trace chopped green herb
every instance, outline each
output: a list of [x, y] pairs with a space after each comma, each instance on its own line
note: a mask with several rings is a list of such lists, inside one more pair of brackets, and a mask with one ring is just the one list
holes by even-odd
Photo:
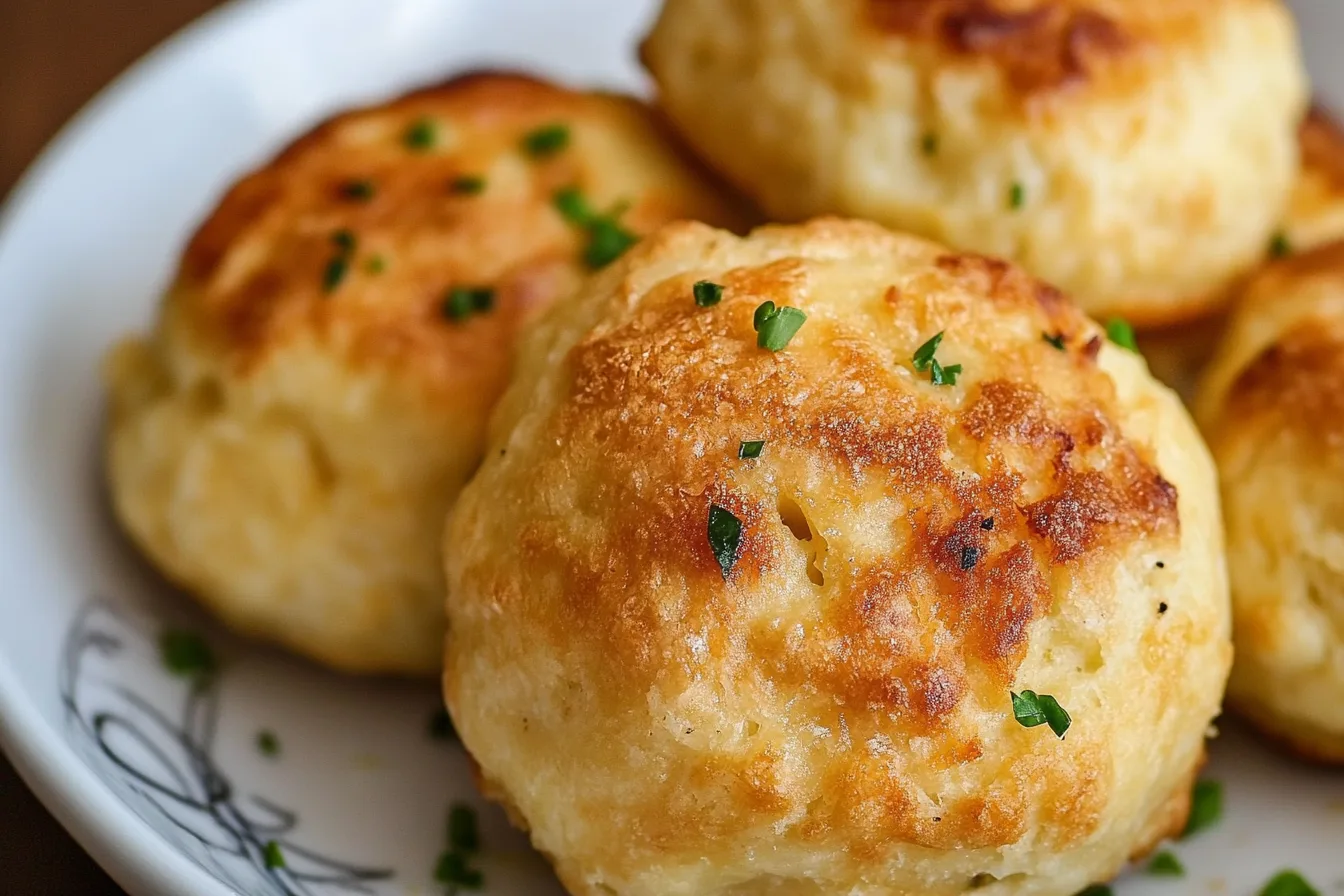
[[711, 307], [718, 304], [722, 299], [724, 291], [724, 286], [708, 281], [699, 281], [693, 285], [693, 296], [698, 307]]
[[913, 366], [918, 371], [929, 370], [931, 383], [936, 386], [956, 384], [957, 377], [961, 375], [963, 371], [962, 365], [955, 365], [943, 366], [934, 356], [944, 337], [944, 332], [939, 332], [916, 350], [913, 356]]
[[589, 244], [585, 252], [584, 259], [590, 269], [597, 270], [605, 267], [618, 259], [638, 242], [638, 237], [626, 229], [614, 217], [602, 217], [594, 220], [589, 226]]
[[1216, 824], [1221, 818], [1223, 811], [1223, 788], [1220, 782], [1209, 780], [1200, 780], [1195, 785], [1192, 792], [1190, 810], [1186, 826], [1181, 835], [1181, 839], [1187, 839], [1195, 834]]
[[494, 307], [495, 291], [489, 287], [459, 287], [450, 289], [441, 306], [442, 315], [451, 321], [460, 323], [474, 315], [486, 313]]
[[757, 440], [753, 441], [741, 441], [739, 448], [739, 459], [758, 459], [761, 455], [765, 444], [765, 440]]
[[1114, 318], [1107, 322], [1106, 329], [1107, 335], [1111, 342], [1134, 353], [1139, 353], [1137, 342], [1133, 328], [1126, 320], [1118, 318]]
[[1290, 870], [1284, 870], [1275, 875], [1261, 890], [1259, 896], [1319, 896], [1319, 892], [1298, 872]]
[[1269, 256], [1273, 259], [1281, 259], [1286, 257], [1292, 253], [1292, 246], [1286, 233], [1282, 231], [1278, 231], [1272, 236], [1268, 250]]
[[1043, 340], [1059, 351], [1065, 351], [1066, 347], [1064, 334], [1060, 333], [1052, 334], [1042, 333]]
[[1009, 208], [1013, 210], [1019, 210], [1025, 205], [1025, 186], [1020, 182], [1014, 182], [1010, 188], [1008, 200]]
[[713, 554], [720, 567], [724, 580], [727, 581], [737, 561], [741, 543], [742, 523], [732, 512], [720, 506], [711, 504], [708, 521], [708, 540]]
[[773, 302], [767, 301], [758, 307], [753, 318], [754, 325], [758, 335], [757, 343], [759, 347], [775, 352], [782, 351], [790, 342], [806, 321], [807, 317], [803, 311], [790, 307], [776, 307]]
[[933, 133], [925, 133], [921, 140], [921, 151], [926, 156], [933, 156], [937, 154], [939, 147], [939, 139], [937, 135]]
[[1079, 896], [1113, 896], [1113, 891], [1110, 886], [1101, 884], [1096, 884], [1087, 887], [1076, 895]]
[[448, 841], [451, 848], [458, 853], [469, 854], [477, 852], [480, 846], [476, 812], [472, 807], [461, 803], [456, 803], [450, 809], [448, 823]]
[[557, 123], [541, 127], [526, 134], [522, 142], [522, 147], [525, 153], [535, 159], [539, 159], [549, 157], [562, 151], [568, 147], [571, 137], [570, 129], [566, 125]]
[[584, 254], [585, 263], [594, 270], [603, 268], [620, 257], [638, 241], [638, 237], [624, 228], [618, 220], [623, 209], [618, 208], [605, 215], [595, 212], [577, 188], [569, 187], [557, 191], [553, 197], [553, 204], [559, 213], [570, 223], [586, 231], [589, 241]]
[[936, 360], [932, 360], [931, 365], [931, 383], [936, 386], [945, 385], [955, 385], [957, 377], [964, 371], [961, 364], [944, 367]]
[[277, 869], [286, 867], [286, 862], [280, 847], [276, 841], [272, 840], [266, 843], [264, 849], [264, 860], [266, 869]]
[[376, 188], [372, 180], [363, 179], [348, 181], [342, 185], [340, 190], [342, 197], [355, 201], [365, 202], [369, 201], [375, 196]]
[[457, 735], [451, 717], [446, 709], [441, 707], [433, 713], [429, 721], [428, 728], [431, 737], [438, 740], [457, 740]]
[[917, 371], [924, 371], [931, 366], [936, 352], [944, 336], [944, 332], [940, 331], [917, 349], [913, 356], [913, 365]]
[[385, 257], [380, 254], [375, 254], [368, 259], [365, 264], [365, 268], [368, 273], [374, 275], [378, 275], [384, 273], [387, 268], [387, 262]]
[[463, 175], [455, 178], [450, 182], [449, 190], [455, 195], [472, 196], [481, 194], [486, 189], [486, 181], [483, 176]]
[[479, 890], [484, 885], [483, 876], [480, 871], [471, 867], [466, 857], [456, 851], [445, 851], [439, 858], [435, 872], [435, 878], [438, 882], [448, 885], [470, 890]]
[[406, 131], [403, 137], [403, 143], [409, 149], [416, 152], [424, 152], [434, 148], [438, 142], [438, 126], [435, 121], [429, 118], [421, 118], [412, 123]]
[[1153, 857], [1146, 869], [1148, 874], [1158, 876], [1180, 877], [1185, 875], [1185, 868], [1177, 856], [1170, 851], [1162, 851]]
[[1019, 694], [1010, 693], [1015, 718], [1024, 728], [1033, 728], [1043, 725], [1048, 725], [1058, 738], [1063, 739], [1071, 724], [1071, 720], [1067, 712], [1062, 708], [1054, 697], [1047, 695], [1039, 695], [1028, 689]]
[[335, 292], [347, 276], [349, 268], [349, 258], [345, 255], [338, 255], [329, 261], [324, 271], [322, 284], [324, 292], [329, 293]]
[[978, 562], [980, 556], [980, 552], [978, 548], [974, 546], [964, 546], [961, 551], [959, 565], [962, 571], [968, 571], [974, 568]]
[[168, 671], [177, 676], [192, 678], [207, 678], [214, 674], [217, 669], [217, 660], [211, 647], [203, 637], [193, 632], [170, 629], [160, 635], [159, 644], [161, 660]]
[[331, 237], [332, 243], [341, 251], [348, 254], [354, 252], [357, 246], [357, 237], [350, 229], [341, 229], [334, 232]]
[[274, 732], [269, 730], [263, 730], [258, 733], [256, 741], [259, 752], [268, 757], [274, 757], [278, 755], [280, 751], [280, 743], [278, 738]]

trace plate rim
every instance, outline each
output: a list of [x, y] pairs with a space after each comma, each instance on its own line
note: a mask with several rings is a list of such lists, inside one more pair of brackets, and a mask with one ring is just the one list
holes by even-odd
[[[121, 887], [136, 896], [240, 896], [236, 892], [173, 847], [96, 776], [40, 711], [4, 653], [0, 651], [0, 752], [8, 758], [22, 781], [86, 853]], [[245, 28], [248, 22], [279, 8], [304, 5], [312, 0], [230, 0], [194, 19], [152, 47], [96, 92], [41, 149], [0, 204], [0, 252], [9, 242], [17, 222], [27, 216], [45, 186], [77, 148], [134, 93], [172, 67], [199, 45], [226, 30]]]

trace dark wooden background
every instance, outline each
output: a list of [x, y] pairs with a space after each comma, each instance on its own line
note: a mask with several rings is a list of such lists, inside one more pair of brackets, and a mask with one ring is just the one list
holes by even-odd
[[[4, 195], [50, 137], [97, 91], [148, 49], [204, 11], [219, 4], [217, 0], [0, 0], [0, 196]], [[120, 896], [121, 892], [58, 826], [26, 788], [6, 761], [0, 756], [0, 892], [9, 896]]]

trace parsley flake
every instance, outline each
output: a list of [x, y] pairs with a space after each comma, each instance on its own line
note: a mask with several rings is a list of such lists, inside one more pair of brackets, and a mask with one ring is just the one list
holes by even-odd
[[1062, 333], [1056, 333], [1052, 335], [1047, 333], [1042, 333], [1042, 339], [1047, 343], [1057, 350], [1062, 352], [1066, 350], [1065, 338]]
[[766, 444], [764, 440], [756, 440], [754, 441], [741, 441], [739, 448], [738, 459], [756, 459], [761, 456], [763, 449]]
[[1319, 892], [1299, 873], [1291, 870], [1284, 870], [1275, 875], [1260, 891], [1259, 896], [1319, 896]]
[[1268, 247], [1268, 253], [1270, 258], [1276, 260], [1284, 258], [1292, 254], [1292, 246], [1286, 233], [1282, 231], [1277, 231], [1272, 237]]
[[441, 311], [444, 317], [456, 323], [461, 323], [474, 315], [486, 313], [494, 307], [495, 289], [488, 287], [467, 287], [457, 286], [450, 289], [441, 306]]
[[1086, 887], [1075, 896], [1113, 896], [1113, 891], [1110, 886], [1102, 884], [1097, 884]]
[[368, 273], [372, 275], [379, 275], [385, 272], [387, 268], [387, 262], [385, 256], [379, 254], [375, 254], [368, 259], [365, 264], [365, 268]]
[[943, 385], [956, 385], [957, 377], [963, 373], [962, 365], [954, 365], [944, 366], [936, 360], [935, 355], [944, 337], [944, 332], [940, 331], [917, 349], [913, 356], [913, 366], [918, 371], [929, 370], [931, 383], [936, 386]]
[[483, 874], [477, 869], [471, 868], [466, 856], [454, 851], [445, 851], [439, 858], [435, 872], [435, 879], [442, 884], [470, 890], [480, 890], [484, 883]]
[[329, 260], [323, 272], [322, 283], [323, 291], [328, 294], [335, 292], [347, 277], [352, 256], [357, 248], [357, 239], [354, 233], [347, 229], [339, 229], [332, 234], [331, 241], [336, 249], [336, 255]]
[[1170, 851], [1162, 851], [1153, 857], [1146, 869], [1147, 873], [1154, 876], [1180, 877], [1185, 875], [1185, 868], [1177, 856]]
[[470, 805], [456, 803], [451, 806], [448, 821], [448, 841], [451, 848], [458, 853], [473, 854], [479, 850], [479, 835], [476, 812]]
[[1008, 201], [1009, 208], [1013, 210], [1020, 210], [1025, 204], [1025, 186], [1020, 182], [1015, 182], [1010, 186]]
[[803, 311], [788, 306], [776, 307], [773, 302], [767, 301], [759, 306], [753, 316], [754, 327], [758, 335], [757, 346], [773, 352], [778, 352], [784, 349], [805, 323], [807, 316]]
[[1048, 725], [1058, 738], [1063, 739], [1071, 724], [1071, 718], [1054, 697], [1047, 695], [1040, 695], [1030, 690], [1025, 690], [1021, 694], [1010, 693], [1015, 718], [1024, 728], [1033, 728], [1043, 725]]
[[331, 241], [336, 248], [341, 251], [348, 254], [354, 252], [357, 247], [357, 238], [351, 229], [341, 229], [334, 232], [331, 237]]
[[1181, 839], [1187, 839], [1195, 834], [1216, 824], [1221, 818], [1223, 811], [1223, 788], [1220, 782], [1209, 780], [1201, 780], [1195, 784], [1192, 793], [1190, 810], [1186, 826], [1181, 835]]
[[453, 179], [449, 185], [450, 192], [456, 195], [467, 196], [480, 195], [486, 189], [486, 181], [484, 177], [471, 175], [462, 175]]
[[276, 734], [270, 730], [262, 730], [257, 734], [256, 743], [258, 751], [267, 757], [273, 758], [279, 755], [280, 749], [280, 743]]
[[1139, 353], [1136, 337], [1132, 326], [1122, 318], [1112, 318], [1106, 325], [1107, 336], [1111, 342], [1134, 353]]
[[605, 215], [595, 212], [578, 188], [570, 187], [557, 191], [553, 197], [553, 205], [566, 221], [585, 231], [588, 237], [588, 244], [584, 252], [584, 260], [591, 269], [598, 270], [617, 260], [638, 241], [638, 237], [619, 224], [620, 207]]
[[161, 633], [159, 640], [160, 657], [163, 664], [170, 673], [179, 677], [205, 679], [213, 675], [217, 669], [217, 661], [213, 651], [208, 642], [199, 634], [183, 630], [170, 629]]
[[974, 568], [978, 562], [980, 555], [979, 549], [973, 546], [966, 546], [961, 549], [959, 566], [962, 571], [968, 571]]
[[432, 714], [428, 723], [428, 731], [431, 738], [438, 740], [457, 740], [457, 734], [451, 718], [446, 708], [441, 707]]
[[569, 127], [563, 124], [556, 123], [538, 128], [525, 135], [522, 142], [523, 151], [529, 156], [535, 159], [542, 159], [555, 155], [568, 147], [571, 139], [571, 133]]
[[278, 869], [287, 867], [280, 845], [276, 841], [272, 840], [266, 843], [264, 849], [264, 861], [266, 869]]
[[716, 504], [711, 504], [709, 512], [707, 533], [711, 550], [720, 567], [724, 580], [728, 581], [739, 556], [742, 533], [742, 522], [730, 511]]
[[723, 299], [724, 286], [708, 281], [699, 281], [693, 285], [693, 294], [697, 307], [711, 307], [716, 305]]
[[376, 187], [371, 180], [362, 179], [345, 182], [341, 187], [340, 192], [343, 197], [352, 201], [365, 202], [369, 201], [376, 195]]
[[429, 118], [421, 118], [412, 123], [407, 129], [403, 136], [403, 143], [406, 148], [416, 152], [426, 152], [432, 149], [437, 145], [439, 136], [437, 123]]

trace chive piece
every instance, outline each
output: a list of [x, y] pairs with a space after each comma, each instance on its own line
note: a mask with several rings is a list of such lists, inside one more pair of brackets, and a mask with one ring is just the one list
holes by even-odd
[[1024, 728], [1033, 728], [1048, 724], [1057, 737], [1063, 739], [1071, 724], [1071, 718], [1054, 697], [1047, 695], [1039, 695], [1032, 691], [1026, 690], [1020, 694], [1010, 693], [1015, 718]]
[[1292, 253], [1292, 246], [1286, 233], [1282, 231], [1278, 231], [1273, 235], [1269, 244], [1268, 251], [1270, 258], [1275, 260], [1284, 258]]
[[939, 147], [939, 137], [934, 133], [930, 132], [923, 135], [921, 142], [921, 150], [924, 155], [931, 157], [937, 154]]
[[256, 740], [257, 749], [265, 756], [273, 758], [279, 755], [280, 749], [280, 743], [276, 734], [267, 728], [258, 733]]
[[455, 178], [450, 182], [449, 189], [454, 195], [471, 196], [482, 194], [486, 187], [486, 181], [484, 177], [472, 175], [462, 175]]
[[489, 287], [465, 287], [457, 286], [449, 290], [441, 306], [441, 312], [445, 318], [456, 323], [462, 322], [474, 315], [486, 313], [494, 307], [495, 291]]
[[1066, 351], [1065, 338], [1062, 333], [1057, 333], [1052, 335], [1042, 332], [1042, 339], [1057, 350], [1062, 351]]
[[348, 274], [349, 266], [349, 260], [347, 256], [341, 255], [330, 260], [324, 270], [322, 285], [325, 293], [331, 293], [337, 290]]
[[589, 226], [595, 215], [581, 193], [576, 187], [567, 187], [559, 190], [553, 195], [553, 204], [567, 222], [583, 227]]
[[765, 444], [765, 440], [756, 440], [752, 441], [741, 441], [739, 448], [738, 459], [758, 459], [761, 455]]
[[1319, 896], [1319, 892], [1298, 872], [1290, 870], [1284, 870], [1276, 874], [1260, 891], [1259, 896]]
[[1181, 877], [1186, 873], [1184, 866], [1176, 855], [1170, 851], [1162, 851], [1153, 857], [1146, 869], [1147, 873], [1154, 876]]
[[470, 890], [480, 890], [484, 882], [482, 873], [478, 870], [470, 867], [466, 857], [455, 851], [445, 851], [439, 858], [435, 872], [435, 878], [438, 882], [448, 885]]
[[753, 317], [755, 328], [758, 334], [757, 345], [772, 352], [779, 352], [787, 346], [806, 321], [807, 315], [801, 310], [786, 306], [777, 308], [773, 302], [767, 301], [758, 307]]
[[348, 254], [354, 252], [357, 247], [357, 239], [354, 233], [348, 229], [341, 229], [334, 232], [331, 237], [331, 241], [340, 251]]
[[708, 281], [699, 281], [693, 285], [693, 294], [697, 307], [711, 307], [717, 305], [722, 299], [724, 291], [724, 286]]
[[1214, 825], [1220, 820], [1223, 813], [1223, 788], [1220, 782], [1209, 780], [1201, 780], [1196, 783], [1192, 792], [1190, 810], [1186, 826], [1181, 835], [1181, 839], [1187, 839], [1197, 833]]
[[370, 201], [376, 194], [376, 186], [371, 180], [365, 179], [347, 181], [340, 187], [340, 192], [343, 197], [352, 201], [365, 202]]
[[476, 812], [472, 807], [461, 803], [454, 803], [450, 809], [448, 823], [448, 841], [451, 848], [461, 854], [473, 854], [479, 850], [479, 835]]
[[729, 510], [711, 503], [708, 521], [708, 539], [711, 550], [720, 567], [724, 580], [728, 581], [737, 560], [741, 544], [742, 522]]
[[275, 869], [286, 868], [286, 863], [279, 844], [276, 841], [272, 840], [266, 843], [264, 849], [264, 860], [265, 866], [268, 870]]
[[1113, 891], [1110, 886], [1102, 884], [1095, 884], [1087, 887], [1078, 893], [1077, 896], [1113, 896]]
[[568, 147], [571, 137], [570, 129], [566, 125], [557, 123], [538, 128], [525, 135], [522, 142], [522, 147], [525, 153], [536, 160], [552, 156], [562, 151]]
[[366, 261], [365, 268], [368, 273], [372, 275], [379, 275], [385, 272], [387, 268], [387, 262], [385, 257], [380, 254], [375, 254]]
[[591, 270], [600, 270], [618, 259], [638, 242], [638, 237], [626, 229], [614, 217], [598, 217], [589, 226], [589, 243], [583, 259]]
[[1025, 205], [1025, 186], [1020, 182], [1014, 182], [1010, 188], [1008, 200], [1009, 208], [1013, 210], [1019, 210]]
[[1107, 335], [1111, 342], [1134, 353], [1139, 353], [1137, 342], [1133, 328], [1128, 322], [1120, 318], [1114, 318], [1107, 322], [1106, 329]]
[[431, 738], [438, 740], [457, 740], [458, 737], [450, 715], [446, 709], [441, 707], [431, 716], [428, 725], [428, 730]]
[[425, 152], [434, 148], [438, 142], [438, 126], [431, 118], [421, 118], [412, 123], [406, 131], [403, 137], [403, 144], [409, 149], [416, 152]]
[[913, 356], [913, 366], [918, 371], [923, 371], [929, 368], [933, 362], [934, 356], [944, 336], [944, 332], [940, 331], [916, 350]]
[[213, 651], [208, 642], [200, 635], [190, 631], [169, 629], [161, 633], [159, 640], [160, 655], [162, 663], [169, 672], [179, 677], [205, 679], [213, 675], [217, 669], [217, 661]]
[[955, 385], [957, 378], [963, 371], [962, 365], [952, 365], [944, 367], [936, 360], [932, 360], [931, 365], [931, 383], [936, 386], [943, 385]]

